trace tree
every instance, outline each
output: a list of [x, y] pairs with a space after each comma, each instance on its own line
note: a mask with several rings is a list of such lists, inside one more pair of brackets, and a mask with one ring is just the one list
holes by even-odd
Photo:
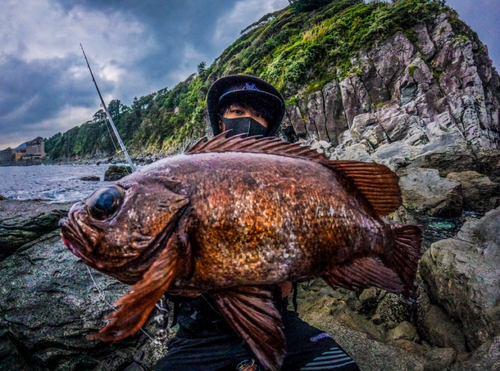
[[120, 100], [116, 99], [117, 100], [112, 100], [108, 105], [108, 110], [113, 120], [113, 121], [118, 120], [123, 112], [125, 107], [121, 102]]
[[197, 68], [198, 72], [198, 74], [202, 74], [205, 71], [206, 67], [206, 62], [202, 61], [202, 62], [198, 64]]
[[291, 8], [299, 12], [307, 11], [311, 11], [315, 9], [319, 8], [330, 3], [335, 0], [288, 0], [290, 4]]
[[96, 112], [93, 116], [93, 117], [92, 121], [97, 123], [100, 122], [105, 122], [106, 118], [107, 118], [106, 115], [105, 111], [102, 109], [100, 109], [100, 110]]

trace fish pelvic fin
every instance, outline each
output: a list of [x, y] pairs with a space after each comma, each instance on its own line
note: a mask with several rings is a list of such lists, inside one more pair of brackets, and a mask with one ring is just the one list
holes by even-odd
[[355, 260], [348, 264], [341, 266], [337, 266], [331, 269], [321, 277], [333, 288], [340, 287], [351, 290], [359, 288], [377, 287], [391, 292], [400, 293], [405, 290], [405, 285], [397, 273], [392, 269], [385, 266], [380, 262], [373, 258], [369, 257], [363, 257]]
[[397, 273], [404, 283], [405, 288], [403, 292], [406, 297], [413, 287], [418, 267], [418, 262], [421, 256], [422, 231], [420, 227], [411, 225], [405, 226], [391, 225], [394, 235], [394, 247], [391, 259], [392, 267]]
[[284, 358], [286, 353], [286, 345], [281, 316], [274, 303], [274, 293], [270, 287], [262, 286], [241, 286], [218, 292], [211, 294], [214, 300], [224, 318], [241, 338], [243, 338], [259, 361], [262, 366], [267, 370], [280, 370]]
[[305, 159], [317, 162], [330, 169], [343, 175], [348, 181], [354, 185], [370, 204], [378, 216], [387, 215], [397, 210], [402, 203], [401, 192], [399, 186], [399, 177], [385, 165], [374, 163], [351, 161], [340, 161], [330, 160], [323, 154], [307, 146], [303, 146], [299, 143], [287, 143], [276, 137], [250, 137], [242, 138], [243, 134], [226, 138], [226, 131], [207, 141], [203, 138], [186, 149], [183, 154], [190, 155], [205, 153], [220, 153], [227, 152], [260, 153]]
[[120, 308], [106, 318], [110, 322], [97, 333], [87, 336], [91, 340], [98, 339], [105, 342], [122, 340], [134, 334], [143, 326], [152, 310], [176, 277], [181, 273], [184, 266], [182, 256], [182, 244], [186, 242], [175, 233], [169, 240], [166, 247], [161, 251], [156, 260], [147, 271], [139, 282], [132, 286], [130, 292], [118, 300], [114, 305]]

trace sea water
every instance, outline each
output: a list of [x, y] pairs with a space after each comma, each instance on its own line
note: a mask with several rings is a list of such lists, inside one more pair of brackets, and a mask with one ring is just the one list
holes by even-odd
[[[112, 182], [103, 182], [104, 174], [109, 165], [37, 165], [35, 166], [18, 166], [0, 167], [0, 195], [13, 200], [30, 200], [39, 199], [53, 203], [77, 201], [89, 196], [92, 192], [106, 184], [110, 184]], [[82, 181], [80, 178], [86, 176], [98, 176], [102, 181]]]

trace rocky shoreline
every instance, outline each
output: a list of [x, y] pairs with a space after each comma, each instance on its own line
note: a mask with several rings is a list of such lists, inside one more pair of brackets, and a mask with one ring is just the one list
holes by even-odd
[[[420, 261], [418, 282], [411, 300], [373, 288], [354, 292], [342, 289], [333, 290], [320, 279], [299, 283], [298, 298], [300, 316], [309, 323], [328, 332], [355, 358], [362, 370], [492, 370], [500, 365], [500, 323], [498, 319], [500, 296], [500, 242], [497, 231], [500, 227], [500, 208], [495, 208], [482, 216], [468, 217], [453, 238], [441, 239], [431, 244]], [[1, 221], [18, 220], [20, 226], [31, 225], [27, 220], [38, 221], [36, 225], [45, 225], [46, 229], [38, 234], [26, 233], [23, 245], [12, 251], [0, 263], [0, 270], [7, 273], [0, 276], [0, 291], [3, 299], [0, 305], [0, 370], [152, 370], [157, 359], [166, 353], [164, 343], [175, 333], [175, 329], [162, 329], [164, 319], [158, 309], [151, 317], [143, 333], [115, 344], [88, 341], [85, 337], [103, 327], [104, 317], [112, 311], [110, 305], [126, 292], [129, 287], [95, 271], [90, 275], [86, 266], [68, 251], [60, 239], [54, 216], [68, 211], [70, 205], [52, 205], [39, 202], [8, 201], [0, 201], [0, 217]], [[391, 219], [414, 218], [403, 206]], [[22, 206], [29, 212], [21, 219], [16, 213]]]

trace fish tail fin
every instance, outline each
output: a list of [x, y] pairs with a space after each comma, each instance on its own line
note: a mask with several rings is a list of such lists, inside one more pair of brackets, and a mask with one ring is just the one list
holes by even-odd
[[394, 235], [394, 247], [391, 267], [398, 275], [404, 283], [404, 288], [403, 295], [407, 296], [413, 287], [418, 267], [418, 261], [421, 255], [422, 231], [418, 226], [407, 226], [391, 225]]

